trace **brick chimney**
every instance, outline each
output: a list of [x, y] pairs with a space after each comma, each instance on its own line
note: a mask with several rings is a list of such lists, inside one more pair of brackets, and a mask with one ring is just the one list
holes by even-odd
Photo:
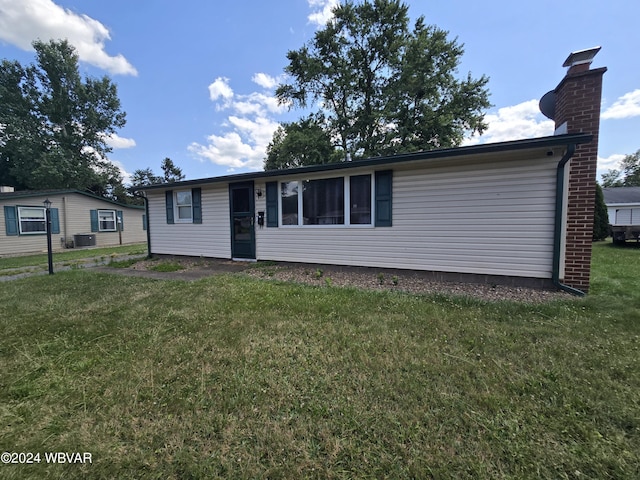
[[593, 141], [587, 144], [578, 145], [569, 165], [568, 196], [567, 200], [564, 273], [563, 283], [587, 293], [589, 289], [595, 197], [595, 192], [602, 83], [602, 78], [607, 68], [590, 69], [591, 62], [601, 47], [573, 52], [562, 65], [569, 68], [566, 75], [555, 89], [555, 111], [554, 116], [556, 133], [585, 133], [593, 135]]

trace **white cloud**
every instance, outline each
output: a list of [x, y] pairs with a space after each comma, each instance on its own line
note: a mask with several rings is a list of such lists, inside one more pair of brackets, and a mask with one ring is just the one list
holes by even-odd
[[51, 39], [67, 39], [76, 49], [80, 60], [105, 70], [113, 74], [137, 75], [137, 70], [120, 54], [111, 57], [105, 50], [105, 41], [111, 39], [109, 31], [102, 23], [86, 15], [79, 15], [56, 4], [51, 0], [0, 0], [0, 39], [26, 50], [32, 50], [31, 43], [38, 38], [44, 41]]
[[218, 77], [215, 81], [208, 86], [209, 94], [211, 100], [214, 101], [218, 100], [219, 98], [226, 99], [231, 99], [234, 95], [233, 91], [229, 85], [229, 79], [225, 77]]
[[602, 175], [613, 169], [620, 169], [620, 161], [625, 158], [625, 154], [613, 154], [608, 157], [598, 157], [597, 166], [597, 179], [600, 180]]
[[308, 15], [309, 23], [315, 24], [319, 27], [325, 26], [328, 21], [333, 18], [333, 9], [340, 3], [339, 0], [308, 0], [309, 7], [314, 11]]
[[132, 174], [126, 170], [124, 165], [119, 161], [115, 160], [110, 160], [110, 162], [116, 166], [120, 172], [122, 176], [123, 180], [123, 184], [127, 185], [131, 185], [132, 182], [131, 179]]
[[[286, 105], [280, 105], [271, 91], [254, 92], [245, 95], [235, 94], [229, 83], [229, 79], [219, 76], [209, 87], [210, 99], [215, 103], [217, 111], [228, 110], [229, 114], [221, 126], [231, 130], [220, 134], [213, 134], [208, 136], [206, 145], [193, 142], [187, 149], [197, 158], [210, 161], [215, 164], [225, 166], [231, 169], [243, 169], [258, 170], [262, 169], [267, 147], [279, 125], [274, 116], [286, 110]], [[263, 74], [257, 74], [252, 78], [255, 83], [266, 88], [274, 88], [277, 84], [276, 78]]]
[[620, 163], [626, 156], [622, 154], [613, 154], [608, 157], [598, 157], [598, 169], [606, 170], [613, 169], [617, 169], [620, 167]]
[[264, 156], [264, 151], [260, 146], [247, 144], [237, 132], [229, 132], [220, 136], [216, 135], [212, 135], [207, 138], [209, 145], [201, 145], [194, 142], [187, 149], [197, 156], [210, 161], [215, 164], [228, 167], [232, 169], [245, 168], [256, 170], [261, 170]]
[[601, 116], [602, 119], [620, 119], [640, 116], [640, 89], [637, 89], [624, 95], [614, 102], [614, 104], [603, 112]]
[[127, 138], [118, 136], [117, 134], [113, 133], [105, 138], [107, 145], [114, 149], [125, 149], [135, 147], [136, 143], [134, 139]]
[[274, 77], [264, 73], [257, 73], [252, 77], [252, 81], [258, 85], [266, 89], [272, 89], [276, 87], [281, 81], [281, 77]]
[[463, 145], [470, 145], [514, 140], [526, 138], [532, 138], [552, 135], [554, 131], [554, 122], [545, 118], [541, 113], [538, 104], [538, 100], [531, 100], [512, 106], [500, 108], [496, 113], [490, 113], [485, 116], [485, 120], [488, 125], [488, 129], [480, 136], [476, 136], [468, 138], [463, 142]]

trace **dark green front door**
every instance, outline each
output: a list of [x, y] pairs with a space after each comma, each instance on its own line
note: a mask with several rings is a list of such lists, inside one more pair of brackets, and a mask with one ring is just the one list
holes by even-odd
[[255, 259], [255, 239], [254, 220], [255, 216], [254, 189], [253, 182], [244, 182], [240, 183], [230, 184], [229, 188], [230, 200], [231, 238], [232, 258]]

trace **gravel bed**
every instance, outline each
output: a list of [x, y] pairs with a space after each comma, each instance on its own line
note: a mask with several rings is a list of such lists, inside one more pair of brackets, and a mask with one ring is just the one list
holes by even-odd
[[465, 296], [487, 301], [501, 301], [505, 300], [532, 303], [541, 303], [556, 300], [569, 300], [579, 298], [565, 292], [557, 290], [548, 290], [498, 285], [435, 281], [426, 278], [418, 272], [402, 271], [385, 272], [372, 269], [349, 268], [325, 266], [280, 264], [264, 266], [257, 265], [248, 269], [244, 272], [256, 278], [295, 282], [319, 286], [329, 286], [352, 287], [382, 291], [393, 290], [419, 294], [431, 294], [435, 293], [448, 295]]
[[[318, 286], [351, 287], [381, 291], [392, 290], [418, 294], [440, 294], [470, 297], [487, 301], [501, 301], [506, 300], [531, 303], [541, 303], [556, 300], [570, 300], [579, 298], [565, 292], [557, 290], [549, 290], [499, 285], [435, 281], [418, 272], [397, 270], [391, 271], [368, 268], [305, 264], [261, 262], [249, 262], [245, 263], [222, 259], [165, 256], [152, 260], [139, 261], [128, 268], [143, 271], [164, 262], [177, 263], [183, 268], [173, 273], [177, 275], [188, 270], [207, 270], [213, 273], [240, 271], [254, 278], [269, 280], [288, 281]], [[172, 273], [165, 273], [169, 278]]]

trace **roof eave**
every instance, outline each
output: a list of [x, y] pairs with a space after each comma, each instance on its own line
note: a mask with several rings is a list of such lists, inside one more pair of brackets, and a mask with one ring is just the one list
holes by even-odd
[[564, 145], [589, 143], [593, 139], [593, 135], [587, 134], [565, 134], [531, 139], [519, 140], [441, 149], [381, 157], [375, 157], [362, 160], [299, 167], [288, 169], [251, 172], [175, 182], [169, 184], [165, 183], [131, 188], [135, 191], [141, 191], [171, 188], [213, 183], [230, 182], [282, 176], [371, 166], [392, 165], [419, 160], [433, 160], [458, 157], [462, 156], [550, 147]]

